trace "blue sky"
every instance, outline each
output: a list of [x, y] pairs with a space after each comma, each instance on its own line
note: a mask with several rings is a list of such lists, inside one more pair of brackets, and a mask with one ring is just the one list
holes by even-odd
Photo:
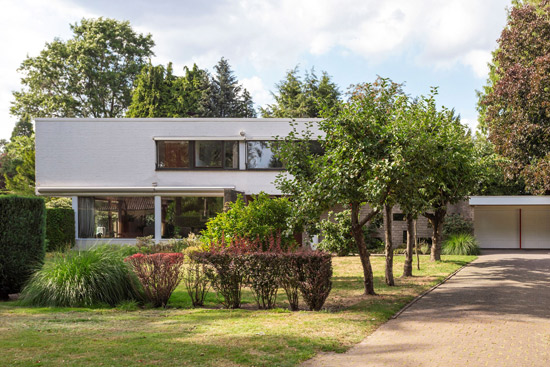
[[8, 114], [13, 90], [20, 89], [18, 67], [27, 55], [36, 56], [44, 45], [55, 37], [66, 39], [71, 36], [69, 25], [83, 18], [103, 16], [130, 21], [136, 31], [152, 34], [156, 43], [154, 63], [174, 62], [176, 74], [186, 65], [197, 63], [199, 67], [210, 69], [222, 56], [228, 59], [241, 83], [250, 91], [257, 105], [264, 105], [272, 101], [270, 93], [288, 70], [299, 64], [302, 70], [314, 67], [318, 71], [327, 71], [344, 92], [350, 84], [374, 80], [378, 74], [406, 84], [405, 91], [413, 96], [428, 93], [431, 86], [439, 86], [438, 103], [456, 110], [470, 127], [476, 128], [476, 90], [481, 89], [487, 77], [487, 63], [506, 20], [506, 10], [511, 0], [281, 0], [149, 1], [17, 0], [0, 0], [1, 14], [0, 46], [4, 51], [0, 63], [0, 138], [8, 138], [16, 119]]

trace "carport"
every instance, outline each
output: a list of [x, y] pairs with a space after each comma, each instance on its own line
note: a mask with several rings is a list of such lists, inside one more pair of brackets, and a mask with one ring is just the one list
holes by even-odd
[[550, 196], [475, 196], [470, 198], [470, 204], [474, 209], [474, 229], [475, 235], [483, 249], [550, 249]]

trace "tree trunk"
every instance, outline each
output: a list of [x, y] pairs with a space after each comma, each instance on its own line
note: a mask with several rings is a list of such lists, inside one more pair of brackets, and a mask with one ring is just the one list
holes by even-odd
[[385, 256], [386, 260], [385, 273], [385, 281], [388, 286], [394, 286], [395, 284], [393, 274], [393, 256], [392, 233], [391, 234], [392, 226], [392, 207], [388, 205], [384, 205], [385, 213]]
[[363, 232], [362, 227], [359, 222], [359, 203], [352, 203], [351, 216], [352, 214], [352, 233], [357, 246], [360, 259], [362, 264], [364, 276], [364, 286], [366, 295], [376, 295], [374, 288], [373, 274], [372, 267], [370, 261], [370, 254], [367, 248], [365, 241]]
[[415, 248], [417, 260], [417, 270], [420, 270], [420, 263], [418, 243], [417, 232], [417, 221], [415, 218], [414, 223], [415, 242]]
[[413, 247], [416, 235], [414, 228], [414, 221], [412, 215], [408, 214], [406, 218], [407, 222], [407, 241], [405, 257], [403, 273], [402, 277], [411, 277], [413, 276], [412, 272], [413, 266], [412, 267], [413, 259]]
[[442, 233], [442, 228], [444, 220], [446, 213], [446, 208], [440, 207], [435, 210], [433, 214], [427, 214], [425, 215], [430, 222], [433, 228], [431, 254], [430, 261], [441, 261]]

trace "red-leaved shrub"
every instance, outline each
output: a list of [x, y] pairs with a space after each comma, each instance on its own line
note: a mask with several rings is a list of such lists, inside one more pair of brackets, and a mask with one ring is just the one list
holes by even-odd
[[294, 275], [303, 298], [309, 309], [317, 311], [321, 309], [325, 302], [331, 290], [332, 286], [331, 278], [332, 276], [332, 256], [328, 253], [317, 251], [303, 251], [286, 255], [291, 257], [285, 261], [290, 262]]
[[184, 255], [181, 253], [160, 253], [145, 255], [139, 253], [126, 258], [125, 261], [129, 263], [137, 276], [144, 290], [146, 298], [156, 307], [166, 307], [168, 301], [172, 293], [178, 285], [183, 276], [182, 267], [184, 260]]

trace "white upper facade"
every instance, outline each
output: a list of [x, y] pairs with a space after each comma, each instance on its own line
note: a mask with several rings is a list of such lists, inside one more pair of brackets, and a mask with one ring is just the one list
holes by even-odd
[[[205, 196], [219, 196], [226, 188], [250, 194], [256, 194], [262, 191], [272, 194], [280, 194], [273, 183], [280, 170], [247, 168], [247, 148], [250, 142], [272, 140], [277, 136], [286, 136], [292, 129], [290, 122], [296, 123], [299, 131], [312, 121], [314, 134], [319, 134], [316, 125], [317, 119], [273, 119], [189, 118], [171, 119], [167, 118], [115, 119], [44, 118], [36, 120], [36, 192], [42, 195], [67, 196], [106, 194], [129, 195], [151, 195], [174, 194]], [[237, 150], [238, 163], [234, 163], [234, 169], [212, 168], [164, 169], [158, 165], [157, 144], [163, 141], [227, 141]]]

